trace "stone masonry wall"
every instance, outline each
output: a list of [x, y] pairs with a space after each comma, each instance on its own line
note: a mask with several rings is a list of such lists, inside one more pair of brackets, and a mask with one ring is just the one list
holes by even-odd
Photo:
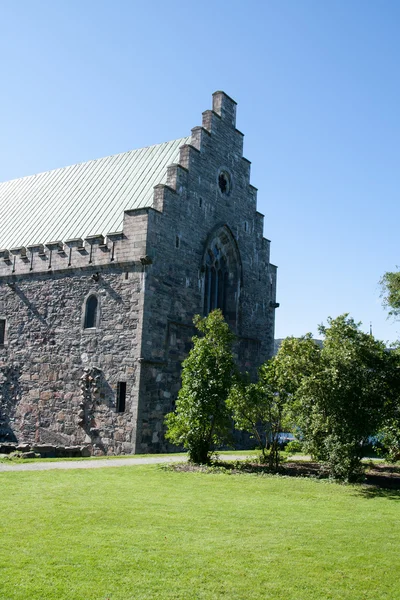
[[[0, 318], [6, 319], [5, 343], [0, 348], [0, 439], [64, 445], [84, 444], [94, 454], [135, 452], [138, 393], [140, 374], [141, 337], [147, 210], [125, 212], [124, 231], [110, 236], [106, 242], [100, 236], [68, 246], [61, 242], [34, 251], [38, 254], [10, 254], [10, 260], [3, 259], [0, 269]], [[85, 301], [92, 293], [98, 298], [98, 317], [95, 328], [83, 328]], [[116, 395], [118, 382], [126, 382], [126, 410], [122, 413], [116, 412]]]
[[[0, 432], [3, 436], [20, 441], [71, 445], [82, 444], [89, 445], [94, 453], [117, 453], [133, 451], [136, 432], [138, 357], [140, 353], [140, 322], [142, 282], [143, 276], [141, 267], [134, 266], [127, 270], [117, 269], [101, 275], [98, 281], [94, 280], [91, 272], [73, 272], [68, 275], [38, 276], [28, 281], [21, 279], [8, 286], [1, 286], [0, 313], [7, 318], [7, 334], [5, 347], [0, 348]], [[99, 327], [88, 329], [82, 329], [84, 300], [90, 293], [98, 296], [100, 313]], [[116, 413], [116, 392], [118, 380], [127, 382], [127, 404], [125, 413]]]

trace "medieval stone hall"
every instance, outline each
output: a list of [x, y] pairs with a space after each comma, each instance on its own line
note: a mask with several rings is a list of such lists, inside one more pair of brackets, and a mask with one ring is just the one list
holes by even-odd
[[190, 349], [194, 314], [206, 314], [219, 306], [238, 338], [236, 353], [240, 368], [252, 370], [273, 353], [276, 269], [269, 260], [269, 241], [263, 237], [263, 215], [256, 211], [257, 190], [250, 182], [250, 163], [243, 155], [243, 134], [235, 128], [236, 103], [223, 92], [215, 92], [211, 110], [204, 111], [201, 126], [194, 127], [188, 137], [0, 184], [0, 440], [67, 446], [84, 446], [93, 454], [163, 452], [171, 449], [164, 439], [164, 415], [172, 410], [180, 384], [180, 364]]

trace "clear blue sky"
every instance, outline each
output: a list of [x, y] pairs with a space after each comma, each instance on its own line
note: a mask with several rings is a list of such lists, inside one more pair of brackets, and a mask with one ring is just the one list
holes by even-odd
[[188, 135], [192, 127], [201, 123], [201, 112], [211, 106], [211, 93], [221, 88], [238, 101], [238, 127], [245, 135], [245, 156], [252, 161], [252, 184], [259, 188], [258, 209], [265, 214], [265, 236], [272, 240], [272, 260], [279, 268], [276, 338], [312, 332], [328, 317], [348, 312], [368, 330], [372, 320], [375, 337], [391, 341], [399, 337], [400, 324], [387, 321], [379, 296], [379, 277], [400, 263], [400, 203], [399, 199], [400, 149], [400, 3], [396, 0], [355, 0], [203, 1], [67, 0], [0, 0], [1, 114], [0, 177], [2, 181]]

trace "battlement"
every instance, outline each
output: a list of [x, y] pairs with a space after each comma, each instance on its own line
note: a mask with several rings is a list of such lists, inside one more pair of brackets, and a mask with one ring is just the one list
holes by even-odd
[[94, 234], [83, 239], [79, 238], [68, 239], [64, 241], [59, 240], [31, 246], [0, 250], [0, 279], [18, 276], [28, 276], [32, 274], [41, 274], [96, 267], [104, 267], [110, 264], [133, 263], [143, 264], [143, 257], [147, 257], [147, 229], [148, 211], [153, 209], [136, 209], [129, 211], [125, 211], [123, 231], [111, 232], [105, 235], [101, 234]]

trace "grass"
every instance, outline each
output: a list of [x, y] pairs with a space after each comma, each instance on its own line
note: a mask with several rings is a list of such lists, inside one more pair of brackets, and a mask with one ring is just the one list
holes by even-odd
[[187, 472], [179, 473], [152, 465], [88, 470], [0, 473], [0, 600], [133, 600], [152, 599], [207, 600], [211, 599], [258, 600], [281, 598], [288, 600], [342, 599], [355, 600], [400, 600], [400, 576], [398, 568], [398, 552], [400, 541], [399, 492], [338, 485], [326, 481], [270, 476], [208, 474]]

